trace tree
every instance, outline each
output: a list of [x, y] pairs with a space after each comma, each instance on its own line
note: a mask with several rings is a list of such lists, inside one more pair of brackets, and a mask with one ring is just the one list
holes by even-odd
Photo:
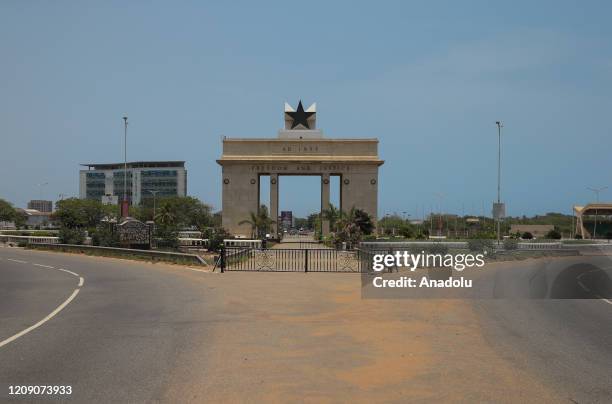
[[108, 205], [103, 205], [100, 201], [74, 198], [69, 198], [57, 202], [57, 209], [53, 216], [60, 224], [59, 238], [62, 243], [71, 244], [81, 244], [85, 241], [86, 230], [89, 230], [92, 235], [96, 233], [96, 229], [103, 219], [108, 219], [113, 218], [116, 214], [114, 206]]
[[170, 205], [164, 205], [156, 212], [155, 221], [162, 227], [175, 227], [177, 220], [176, 215], [172, 206]]
[[320, 223], [320, 216], [322, 216], [318, 213], [313, 213], [307, 216], [307, 223], [306, 227], [311, 230], [315, 230], [317, 226], [318, 223]]
[[210, 251], [219, 252], [224, 245], [224, 240], [232, 237], [223, 227], [219, 227], [213, 229], [209, 228], [203, 233], [208, 240], [208, 250]]
[[119, 234], [113, 230], [113, 223], [109, 222], [102, 222], [97, 226], [95, 231], [92, 235], [92, 244], [95, 245], [109, 247], [117, 247], [120, 245]]
[[172, 225], [162, 225], [158, 226], [155, 226], [155, 231], [154, 236], [156, 240], [156, 245], [157, 247], [174, 249], [178, 247], [178, 231], [176, 227]]
[[[179, 228], [196, 228], [201, 231], [208, 227], [211, 227], [214, 223], [211, 206], [202, 203], [199, 199], [192, 197], [172, 197], [159, 200], [157, 206], [157, 213], [163, 212], [163, 215], [159, 217], [168, 223], [171, 222]], [[155, 220], [159, 220], [157, 214]]]
[[8, 202], [2, 199], [0, 199], [0, 221], [14, 221], [15, 216], [16, 212], [12, 205]]
[[19, 211], [13, 207], [10, 203], [0, 198], [0, 221], [14, 222], [15, 226], [19, 228], [24, 225], [26, 219], [24, 215]]
[[522, 239], [530, 240], [533, 239], [533, 234], [529, 232], [524, 232], [521, 236]]
[[374, 228], [371, 218], [365, 211], [353, 207], [348, 213], [342, 213], [336, 224], [336, 231], [333, 238], [335, 244], [346, 243], [348, 248], [351, 248], [360, 241], [364, 235], [371, 234]]
[[57, 209], [53, 216], [59, 222], [61, 226], [69, 228], [95, 228], [102, 219], [112, 217], [117, 214], [113, 212], [116, 207], [109, 205], [103, 205], [100, 201], [74, 198], [69, 198], [57, 202]]
[[341, 223], [338, 223], [339, 230], [334, 234], [333, 238], [334, 244], [338, 247], [341, 243], [346, 243], [347, 248], [350, 249], [360, 241], [361, 241], [363, 234], [359, 226], [355, 223], [349, 221]]
[[259, 210], [256, 214], [255, 212], [250, 212], [250, 217], [240, 222], [239, 221], [239, 225], [247, 224], [251, 226], [251, 233], [253, 238], [258, 238], [263, 239], [269, 231], [272, 224], [277, 223], [269, 217], [268, 211], [266, 205], [261, 205]]
[[358, 226], [362, 234], [367, 235], [372, 233], [374, 229], [374, 225], [370, 216], [368, 213], [360, 209], [353, 208], [348, 212], [349, 220]]
[[561, 239], [562, 237], [561, 233], [556, 229], [552, 229], [546, 234], [545, 238], [550, 239]]
[[321, 213], [322, 220], [326, 220], [329, 221], [330, 231], [335, 232], [337, 229], [336, 222], [341, 218], [341, 214], [340, 210], [336, 208], [333, 204], [330, 204], [328, 209], [323, 210]]
[[75, 244], [79, 245], [83, 244], [86, 237], [86, 234], [84, 229], [80, 227], [76, 227], [70, 228], [71, 227], [61, 226], [60, 230], [58, 235], [61, 243], [66, 244]]
[[415, 233], [414, 229], [412, 225], [408, 223], [404, 223], [398, 230], [399, 234], [403, 237], [406, 238], [410, 238], [414, 237]]
[[399, 230], [407, 225], [407, 223], [404, 219], [397, 215], [388, 215], [381, 219], [378, 224], [381, 229], [383, 229], [383, 233], [386, 235], [398, 234]]
[[308, 227], [308, 219], [306, 218], [300, 218], [296, 217], [295, 216], [294, 221], [295, 228], [300, 229], [307, 229]]

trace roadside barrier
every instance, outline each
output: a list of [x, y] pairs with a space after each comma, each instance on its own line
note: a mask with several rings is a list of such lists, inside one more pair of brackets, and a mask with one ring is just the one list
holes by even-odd
[[34, 249], [56, 251], [74, 253], [79, 253], [89, 255], [125, 258], [129, 259], [144, 260], [154, 262], [159, 261], [179, 264], [198, 265], [207, 265], [206, 261], [198, 255], [173, 252], [121, 248], [81, 245], [36, 243], [38, 244], [29, 244], [26, 248]]

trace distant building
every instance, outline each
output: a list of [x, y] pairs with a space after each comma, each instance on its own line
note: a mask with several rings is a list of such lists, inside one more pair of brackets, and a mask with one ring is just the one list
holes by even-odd
[[512, 224], [510, 230], [510, 234], [519, 233], [522, 235], [524, 232], [531, 233], [535, 238], [541, 238], [545, 236], [549, 231], [554, 230], [554, 225], [538, 225], [516, 224]]
[[25, 223], [26, 227], [31, 229], [36, 228], [44, 229], [45, 228], [53, 228], [54, 226], [51, 219], [51, 212], [43, 212], [33, 209], [17, 209], [18, 212], [23, 214], [26, 219]]
[[[147, 162], [127, 162], [127, 197], [131, 204], [137, 205], [148, 199], [153, 200], [153, 191], [158, 198], [177, 196], [186, 196], [187, 188], [187, 174], [184, 161], [151, 161]], [[82, 164], [86, 169], [80, 171], [80, 198], [98, 200], [106, 203], [123, 200], [124, 194], [124, 163], [113, 163], [109, 164]]]
[[585, 239], [609, 238], [612, 234], [612, 203], [598, 203], [590, 203], [584, 206], [574, 206], [574, 212], [576, 219], [576, 223], [575, 234]]
[[30, 200], [27, 205], [27, 209], [38, 210], [36, 211], [42, 212], [49, 213], [53, 211], [53, 205], [52, 201], [46, 200]]
[[15, 230], [16, 228], [16, 226], [14, 222], [12, 221], [0, 221], [0, 230]]
[[293, 218], [292, 211], [281, 211], [280, 220], [281, 228], [285, 230], [291, 229], [293, 226]]

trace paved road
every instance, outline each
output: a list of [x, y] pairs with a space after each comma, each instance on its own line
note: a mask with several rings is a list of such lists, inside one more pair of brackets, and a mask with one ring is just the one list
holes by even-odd
[[[523, 266], [532, 267], [533, 273], [548, 274], [548, 287], [543, 287], [544, 281], [532, 276], [531, 281], [538, 286], [531, 289], [532, 297], [555, 297], [555, 300], [538, 298], [474, 300], [473, 303], [481, 320], [481, 327], [487, 340], [499, 354], [519, 368], [528, 368], [544, 382], [554, 387], [558, 394], [569, 402], [586, 403], [593, 402], [612, 403], [612, 302], [610, 290], [610, 278], [605, 274], [611, 274], [612, 262], [609, 256], [594, 256], [552, 260], [543, 265], [534, 260]], [[512, 283], [508, 271], [504, 271], [507, 286]], [[595, 289], [599, 292], [593, 297]], [[576, 281], [577, 276], [582, 283]]]
[[[159, 270], [151, 265], [113, 260], [97, 260], [87, 257], [0, 248], [0, 342], [41, 320], [70, 297], [78, 287], [79, 278], [58, 268], [70, 270], [85, 279], [75, 298], [54, 317], [40, 327], [0, 348], [0, 401], [7, 398], [8, 385], [28, 384], [71, 385], [73, 393], [71, 398], [78, 402], [142, 402], [162, 399], [182, 358], [197, 351], [198, 346], [206, 339], [209, 328], [204, 321], [208, 308], [202, 302], [206, 300], [206, 289], [194, 286], [192, 282], [169, 271]], [[193, 370], [203, 370], [202, 365]]]
[[[358, 274], [254, 273], [215, 274], [198, 272], [182, 267], [4, 248], [0, 248], [0, 402], [7, 399], [8, 385], [31, 384], [72, 385], [74, 402], [118, 402], [293, 401], [297, 400], [366, 401], [447, 400], [525, 402], [612, 402], [612, 305], [601, 299], [584, 300], [476, 299], [457, 300], [409, 299], [361, 299]], [[60, 307], [56, 315], [28, 333], [6, 343], [9, 338], [45, 319]]]

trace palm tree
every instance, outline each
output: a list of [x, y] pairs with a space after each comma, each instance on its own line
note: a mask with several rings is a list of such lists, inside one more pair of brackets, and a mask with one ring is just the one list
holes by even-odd
[[370, 216], [364, 211], [353, 207], [347, 212], [340, 212], [340, 216], [336, 223], [337, 230], [334, 234], [334, 240], [336, 244], [347, 243], [347, 247], [351, 248], [360, 242], [363, 236], [371, 233], [374, 227]]
[[251, 226], [251, 236], [254, 238], [261, 238], [265, 237], [266, 232], [270, 229], [270, 226], [276, 222], [269, 217], [267, 207], [264, 205], [262, 205], [257, 213], [251, 211], [249, 219], [244, 220], [238, 223], [240, 225], [247, 224]]
[[171, 207], [167, 204], [165, 204], [159, 210], [155, 216], [155, 220], [164, 226], [171, 226], [176, 222], [176, 217]]
[[240, 225], [247, 224], [251, 226], [251, 238], [255, 238], [255, 235], [259, 226], [258, 227], [259, 222], [259, 219], [257, 214], [253, 212], [250, 212], [250, 219], [243, 220], [238, 223]]
[[322, 219], [325, 220], [329, 221], [330, 229], [330, 231], [334, 232], [338, 229], [336, 229], [336, 225], [337, 221], [341, 218], [342, 214], [342, 212], [332, 204], [330, 204], [328, 209], [323, 210], [321, 213]]

